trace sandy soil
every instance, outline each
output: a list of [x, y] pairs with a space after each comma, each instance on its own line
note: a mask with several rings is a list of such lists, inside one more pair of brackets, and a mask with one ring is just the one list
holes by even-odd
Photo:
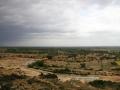
[[27, 76], [36, 76], [40, 74], [39, 70], [28, 68], [27, 67], [27, 63], [35, 61], [34, 59], [24, 58], [19, 58], [15, 57], [13, 58], [5, 58], [0, 60], [0, 67], [13, 68], [19, 68], [23, 71], [24, 71]]
[[120, 76], [100, 76], [101, 81], [102, 80], [109, 81], [109, 80], [115, 82], [120, 82]]
[[[19, 68], [23, 71], [24, 71], [27, 76], [37, 76], [42, 73], [47, 73], [45, 71], [33, 69], [31, 68], [27, 68], [27, 64], [32, 62], [36, 60], [37, 59], [25, 58], [11, 57], [7, 58], [0, 59], [0, 67], [13, 68]], [[104, 80], [110, 81], [108, 80], [115, 82], [120, 82], [120, 76], [99, 76], [99, 79]], [[66, 81], [72, 79], [76, 79], [77, 78], [78, 80], [78, 77], [82, 78], [80, 77], [82, 76], [77, 76], [76, 78], [76, 75], [58, 75], [58, 78], [62, 81]], [[84, 81], [83, 80], [83, 79], [80, 80]]]

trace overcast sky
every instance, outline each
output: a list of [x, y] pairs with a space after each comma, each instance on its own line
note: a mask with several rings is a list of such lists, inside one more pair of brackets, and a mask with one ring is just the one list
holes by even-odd
[[120, 0], [0, 0], [0, 46], [120, 46]]

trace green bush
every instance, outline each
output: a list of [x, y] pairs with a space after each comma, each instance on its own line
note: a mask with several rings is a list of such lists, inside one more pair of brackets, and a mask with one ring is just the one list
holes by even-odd
[[99, 88], [104, 89], [108, 87], [113, 89], [114, 90], [119, 90], [120, 88], [120, 83], [110, 81], [96, 80], [95, 81], [89, 82], [89, 84], [95, 87]]
[[42, 78], [47, 79], [58, 79], [57, 75], [50, 73], [49, 73], [45, 75], [42, 75]]
[[71, 70], [67, 68], [63, 69], [56, 69], [52, 72], [57, 73], [64, 73], [68, 74], [71, 73]]
[[86, 64], [85, 63], [81, 63], [80, 66], [82, 68], [86, 68]]
[[32, 63], [27, 66], [30, 68], [37, 68], [44, 67], [45, 66], [44, 61], [40, 60], [42, 61], [37, 61]]

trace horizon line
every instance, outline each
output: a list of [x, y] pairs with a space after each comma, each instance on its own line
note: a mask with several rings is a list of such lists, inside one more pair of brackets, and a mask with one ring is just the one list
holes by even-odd
[[107, 45], [109, 46], [102, 45], [104, 46], [100, 45], [102, 46], [0, 46], [0, 48], [2, 48], [7, 47], [5, 48], [10, 47], [14, 47], [12, 48], [17, 47], [39, 47], [37, 48], [44, 47], [54, 47], [52, 48], [57, 47], [120, 47], [120, 46], [116, 45], [117, 46], [111, 46]]

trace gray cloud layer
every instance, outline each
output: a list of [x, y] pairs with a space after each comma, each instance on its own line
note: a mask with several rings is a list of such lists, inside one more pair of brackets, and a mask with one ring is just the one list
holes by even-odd
[[120, 45], [119, 41], [120, 41], [119, 33], [120, 28], [119, 23], [120, 25], [120, 0], [0, 0], [0, 46], [4, 45], [23, 46], [27, 45], [30, 46], [61, 46], [66, 46], [70, 45], [72, 46], [97, 45]]

